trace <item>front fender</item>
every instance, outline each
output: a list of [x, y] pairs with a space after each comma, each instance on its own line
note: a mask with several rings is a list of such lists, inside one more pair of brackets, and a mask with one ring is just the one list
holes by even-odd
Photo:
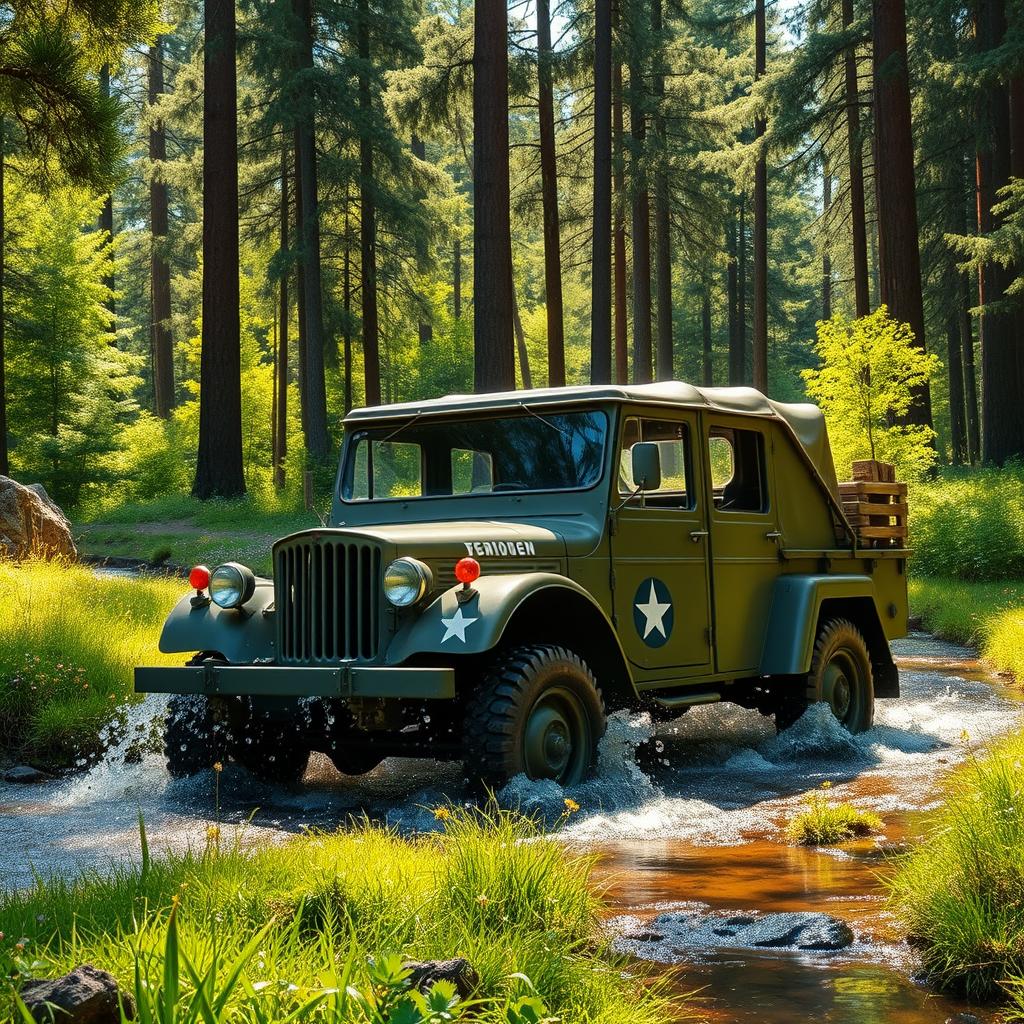
[[254, 595], [242, 609], [223, 609], [212, 603], [193, 608], [191, 594], [182, 598], [165, 621], [159, 643], [159, 650], [164, 653], [192, 653], [200, 651], [217, 651], [230, 663], [243, 664], [274, 657], [275, 628], [272, 610], [274, 591], [272, 580], [258, 579]]
[[435, 599], [414, 619], [399, 630], [386, 652], [386, 664], [397, 665], [418, 654], [445, 654], [460, 655], [485, 653], [497, 645], [512, 617], [525, 600], [540, 591], [552, 588], [567, 590], [583, 597], [605, 618], [604, 614], [587, 591], [571, 579], [554, 573], [526, 573], [482, 576], [474, 584], [475, 595], [463, 604], [459, 604], [457, 596], [462, 586], [452, 587]]

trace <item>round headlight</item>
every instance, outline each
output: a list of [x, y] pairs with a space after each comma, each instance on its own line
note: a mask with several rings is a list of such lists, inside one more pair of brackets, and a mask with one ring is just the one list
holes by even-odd
[[255, 589], [255, 577], [251, 570], [237, 562], [229, 562], [218, 566], [211, 572], [208, 586], [210, 597], [215, 604], [226, 609], [239, 607], [251, 598]]
[[407, 607], [413, 605], [425, 595], [431, 583], [431, 572], [428, 566], [413, 558], [403, 557], [390, 563], [384, 571], [383, 580], [384, 593], [389, 602], [398, 607]]

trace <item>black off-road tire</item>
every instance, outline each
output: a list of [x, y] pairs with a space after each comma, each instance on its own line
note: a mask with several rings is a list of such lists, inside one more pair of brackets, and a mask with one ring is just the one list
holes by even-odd
[[467, 704], [463, 729], [464, 762], [472, 783], [498, 789], [519, 773], [534, 779], [550, 778], [565, 786], [582, 782], [595, 766], [598, 744], [606, 725], [604, 705], [596, 680], [586, 663], [570, 650], [554, 645], [524, 645], [500, 654], [475, 691]]
[[793, 725], [811, 703], [827, 702], [841, 725], [854, 735], [872, 728], [874, 707], [873, 670], [868, 646], [862, 633], [852, 621], [841, 618], [823, 620], [819, 626], [804, 694], [784, 699], [776, 710], [776, 725], [779, 732]]
[[164, 729], [164, 749], [168, 773], [175, 779], [187, 778], [212, 768], [215, 763], [223, 760], [228, 747], [227, 723], [219, 723], [217, 714], [209, 699], [201, 695], [174, 695], [169, 700]]
[[307, 768], [311, 752], [309, 745], [291, 722], [254, 715], [246, 724], [243, 734], [235, 739], [233, 746], [234, 759], [256, 778], [270, 784], [291, 786], [300, 783]]

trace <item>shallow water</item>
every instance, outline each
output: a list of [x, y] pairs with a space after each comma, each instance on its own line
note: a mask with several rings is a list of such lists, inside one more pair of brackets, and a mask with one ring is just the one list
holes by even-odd
[[[884, 912], [877, 875], [885, 869], [885, 854], [919, 832], [923, 813], [936, 804], [940, 778], [971, 751], [1024, 720], [1024, 706], [1017, 691], [984, 673], [970, 652], [920, 635], [893, 645], [901, 663], [902, 698], [878, 702], [874, 729], [852, 739], [821, 709], [814, 709], [781, 738], [761, 715], [726, 705], [698, 708], [658, 729], [659, 761], [646, 775], [635, 765], [631, 748], [652, 733], [643, 715], [611, 723], [596, 779], [571, 790], [514, 779], [502, 798], [558, 820], [570, 795], [583, 808], [561, 829], [565, 841], [599, 850], [613, 914], [642, 920], [674, 905], [699, 903], [715, 911], [820, 910], [847, 919], [858, 937], [853, 949], [832, 955], [742, 951], [688, 953], [668, 969], [679, 991], [701, 990], [699, 1011], [714, 1020], [777, 1022], [815, 1018], [840, 1024], [869, 1021], [941, 1022], [960, 1007], [912, 983], [913, 960]], [[321, 757], [314, 758], [302, 788], [269, 790], [235, 767], [172, 783], [157, 756], [124, 763], [131, 736], [83, 775], [29, 787], [0, 784], [0, 886], [30, 885], [34, 872], [65, 874], [138, 855], [137, 817], [141, 810], [153, 848], [202, 847], [209, 823], [236, 824], [245, 842], [279, 841], [307, 827], [331, 827], [363, 812], [407, 830], [436, 827], [431, 807], [466, 796], [459, 766], [431, 762], [389, 760], [365, 778], [343, 778]], [[885, 819], [885, 837], [821, 853], [782, 844], [781, 831], [806, 794], [827, 779], [837, 797], [874, 809]], [[160, 712], [162, 699], [153, 697], [133, 712], [133, 724], [143, 732]]]

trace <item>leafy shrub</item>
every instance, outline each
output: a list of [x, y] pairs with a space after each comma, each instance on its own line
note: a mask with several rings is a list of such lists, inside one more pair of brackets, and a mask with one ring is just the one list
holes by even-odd
[[[786, 834], [790, 841], [803, 845], [833, 845], [853, 838], [866, 836], [881, 830], [883, 822], [876, 814], [858, 809], [850, 804], [832, 801], [823, 792], [809, 794], [804, 801], [805, 809], [787, 823]], [[831, 788], [827, 782], [822, 788]]]

